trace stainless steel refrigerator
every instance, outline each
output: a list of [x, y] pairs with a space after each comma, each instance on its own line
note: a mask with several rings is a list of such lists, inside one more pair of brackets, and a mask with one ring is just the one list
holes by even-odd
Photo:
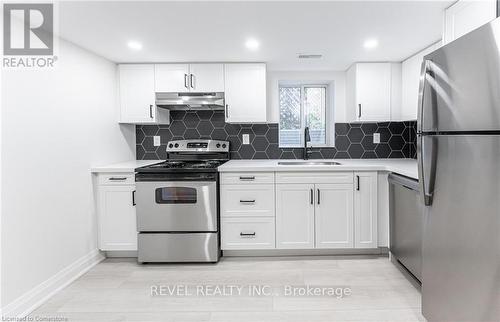
[[418, 121], [417, 125], [418, 139], [417, 143], [421, 200], [425, 204], [422, 270], [422, 314], [430, 321], [500, 321], [500, 19], [496, 20], [454, 41], [424, 57], [420, 87]]

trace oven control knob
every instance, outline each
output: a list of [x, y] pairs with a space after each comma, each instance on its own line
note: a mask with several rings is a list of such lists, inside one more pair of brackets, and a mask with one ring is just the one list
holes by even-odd
[[226, 144], [222, 144], [222, 148], [226, 148]]
[[218, 143], [216, 145], [217, 148], [220, 148], [221, 145]]
[[174, 147], [173, 146], [173, 144], [171, 143], [167, 146], [170, 148]]
[[174, 147], [177, 148], [179, 147], [179, 144], [177, 143], [175, 143]]

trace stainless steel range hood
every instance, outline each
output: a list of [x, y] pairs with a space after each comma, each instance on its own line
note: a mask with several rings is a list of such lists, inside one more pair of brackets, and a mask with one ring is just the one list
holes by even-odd
[[206, 93], [155, 93], [156, 105], [159, 107], [171, 110], [224, 110], [224, 92], [208, 92]]

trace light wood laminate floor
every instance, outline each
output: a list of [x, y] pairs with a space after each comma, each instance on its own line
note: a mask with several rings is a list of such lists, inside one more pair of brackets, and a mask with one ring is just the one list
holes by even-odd
[[[231, 322], [282, 321], [425, 321], [420, 312], [420, 293], [386, 257], [374, 257], [370, 258], [325, 256], [321, 257], [248, 258], [224, 258], [217, 264], [160, 265], [156, 264], [139, 265], [132, 259], [108, 259], [99, 264], [69, 286], [58, 293], [30, 316], [66, 318], [70, 321], [224, 321]], [[273, 295], [249, 296], [244, 290], [242, 294], [206, 296], [198, 295], [194, 292], [196, 285], [220, 286], [227, 285], [249, 286], [253, 285], [266, 286], [273, 289]], [[287, 286], [304, 286], [349, 288], [353, 294], [340, 298], [333, 296], [285, 296], [283, 288]], [[185, 285], [194, 294], [187, 296], [180, 295], [169, 296], [151, 295], [151, 287]]]

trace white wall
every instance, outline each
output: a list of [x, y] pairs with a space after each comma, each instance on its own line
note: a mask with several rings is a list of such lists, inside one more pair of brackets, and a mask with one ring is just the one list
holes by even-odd
[[96, 251], [96, 226], [92, 192], [90, 168], [95, 165], [135, 159], [135, 140], [134, 127], [129, 125], [118, 125], [116, 116], [117, 98], [117, 72], [116, 65], [69, 43], [60, 40], [57, 67], [47, 71], [6, 71], [2, 72], [1, 145], [3, 159], [1, 166], [2, 178], [1, 185], [2, 201], [1, 252], [2, 308], [8, 305], [84, 256]]

